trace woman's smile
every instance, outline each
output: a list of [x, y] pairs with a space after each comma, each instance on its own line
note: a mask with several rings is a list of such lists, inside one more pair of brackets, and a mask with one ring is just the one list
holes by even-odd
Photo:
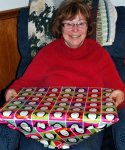
[[71, 47], [72, 48], [77, 48], [81, 46], [84, 41], [84, 40], [86, 37], [87, 33], [87, 29], [88, 29], [86, 24], [84, 23], [86, 22], [84, 16], [83, 16], [80, 14], [79, 14], [72, 20], [66, 20], [64, 21], [64, 25], [62, 30], [62, 34], [65, 42], [67, 46]]

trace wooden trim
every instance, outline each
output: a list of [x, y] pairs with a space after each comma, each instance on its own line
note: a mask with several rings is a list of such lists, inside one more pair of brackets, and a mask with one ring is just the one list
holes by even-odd
[[1, 90], [9, 85], [11, 81], [15, 79], [16, 77], [16, 71], [20, 60], [20, 56], [18, 50], [18, 43], [17, 34], [18, 20], [18, 16], [20, 9], [13, 9], [15, 10], [11, 10], [0, 12], [0, 38], [1, 36], [0, 43], [0, 77], [1, 81], [0, 82], [0, 90]]
[[0, 11], [0, 20], [8, 19], [17, 17], [21, 8], [17, 8], [19, 9], [13, 9], [4, 11]]

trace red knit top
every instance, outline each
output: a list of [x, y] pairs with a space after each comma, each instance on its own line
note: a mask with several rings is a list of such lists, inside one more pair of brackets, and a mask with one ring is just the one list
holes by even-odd
[[[107, 51], [94, 41], [95, 40], [90, 39], [86, 39], [83, 44], [83, 45], [76, 49], [69, 48], [69, 47], [65, 45], [63, 38], [54, 41], [46, 46], [41, 50], [39, 52], [28, 67], [23, 76], [21, 77], [13, 83], [9, 88], [13, 88], [18, 92], [19, 89], [23, 87], [40, 87], [45, 86], [43, 87], [50, 86], [67, 86], [88, 87], [100, 87], [113, 88], [123, 90], [125, 91], [125, 89], [124, 85], [121, 80], [111, 59]], [[119, 106], [121, 107], [119, 108], [124, 107], [125, 109], [125, 103]]]

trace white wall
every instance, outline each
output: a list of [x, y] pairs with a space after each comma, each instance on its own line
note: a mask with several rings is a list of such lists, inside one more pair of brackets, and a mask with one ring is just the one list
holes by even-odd
[[0, 11], [3, 11], [13, 9], [19, 8], [23, 7], [28, 6], [29, 2], [29, 0], [0, 0]]
[[[0, 0], [0, 11], [8, 10], [13, 9], [19, 8], [23, 7], [28, 6], [29, 2], [29, 0]], [[111, 1], [114, 6], [125, 6], [125, 0], [111, 0]]]
[[125, 6], [125, 0], [110, 0], [114, 6]]

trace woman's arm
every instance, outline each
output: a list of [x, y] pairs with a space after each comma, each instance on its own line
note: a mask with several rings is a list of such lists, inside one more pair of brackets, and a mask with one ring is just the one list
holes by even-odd
[[116, 68], [113, 61], [108, 53], [109, 52], [104, 51], [101, 58], [100, 64], [101, 74], [103, 79], [104, 85], [104, 86], [108, 88], [108, 87], [110, 88], [117, 89], [111, 93], [110, 97], [115, 99], [116, 101], [116, 106], [117, 106], [123, 102], [124, 100], [125, 94], [124, 96], [125, 90], [125, 86], [120, 77], [117, 70], [116, 69]]

